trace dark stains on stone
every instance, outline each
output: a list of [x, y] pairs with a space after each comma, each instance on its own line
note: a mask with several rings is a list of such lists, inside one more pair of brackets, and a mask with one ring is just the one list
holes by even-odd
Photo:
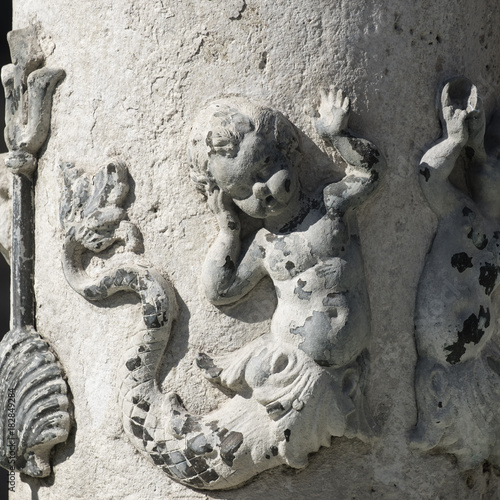
[[[166, 309], [168, 308], [161, 303], [152, 304], [145, 302], [142, 307], [143, 313], [143, 320], [145, 324], [148, 329], [156, 329], [162, 327], [167, 320], [167, 316]], [[161, 308], [164, 307], [164, 310]]]
[[134, 436], [142, 440], [143, 438], [143, 433], [144, 429], [142, 425], [139, 424], [134, 421], [135, 416], [130, 422], [130, 426], [133, 434], [134, 434]]
[[164, 461], [163, 460], [158, 454], [154, 453], [150, 453], [149, 455], [152, 460], [153, 460], [154, 464], [160, 466], [164, 465]]
[[290, 429], [285, 429], [284, 434], [286, 441], [287, 442], [289, 442], [290, 441], [291, 431]]
[[103, 278], [102, 283], [103, 286], [108, 289], [113, 285], [114, 281], [113, 277], [107, 276]]
[[303, 326], [290, 329], [290, 333], [294, 335], [299, 335], [303, 337], [303, 341], [299, 344], [299, 348], [310, 356], [321, 366], [329, 366], [331, 362], [331, 356], [329, 353], [333, 352], [334, 347], [323, 332], [329, 332], [331, 329], [330, 317], [324, 312], [320, 311], [313, 311], [312, 316], [308, 316], [305, 321]]
[[291, 180], [290, 179], [286, 179], [285, 184], [284, 183], [285, 190], [287, 193], [291, 191], [290, 190]]
[[200, 432], [201, 430], [200, 422], [199, 421], [199, 417], [194, 417], [190, 415], [186, 415], [186, 419], [181, 431], [181, 434], [185, 435], [191, 432]]
[[234, 229], [235, 231], [238, 227], [238, 226], [235, 222], [231, 221], [229, 221], [228, 224], [228, 228], [233, 231]]
[[277, 456], [278, 454], [278, 448], [275, 446], [271, 446], [271, 452], [273, 456]]
[[471, 209], [466, 206], [466, 207], [463, 208], [462, 212], [463, 216], [467, 217], [468, 216], [473, 214], [474, 213]]
[[478, 316], [472, 314], [464, 321], [462, 330], [458, 334], [458, 340], [452, 345], [445, 347], [445, 351], [450, 351], [446, 358], [447, 362], [454, 364], [460, 362], [461, 358], [466, 351], [465, 344], [478, 344], [485, 333], [485, 329], [489, 327], [490, 323], [490, 315], [489, 308], [484, 309], [481, 305]]
[[228, 270], [232, 273], [234, 272], [236, 268], [235, 265], [230, 256], [226, 256], [225, 263], [223, 266], [223, 268]]
[[107, 290], [105, 287], [94, 285], [91, 286], [84, 289], [84, 297], [90, 300], [101, 300], [107, 297]]
[[350, 136], [350, 142], [352, 149], [362, 158], [363, 167], [369, 170], [377, 163], [379, 162], [379, 158], [380, 154], [368, 141]]
[[[121, 284], [129, 287], [133, 289], [133, 287], [137, 285], [137, 273], [132, 272], [128, 272], [121, 269], [120, 268], [118, 272], [122, 271], [120, 275], [122, 283]], [[118, 273], [115, 276], [115, 284], [116, 286], [116, 281]]]
[[464, 272], [468, 268], [472, 268], [473, 266], [472, 261], [472, 257], [469, 257], [466, 252], [461, 252], [453, 255], [451, 259], [451, 263], [452, 267], [456, 268], [460, 273]]
[[258, 68], [262, 70], [265, 69], [265, 68], [267, 64], [267, 55], [268, 55], [266, 51], [263, 51], [261, 54], [261, 59], [259, 63]]
[[467, 236], [479, 250], [483, 250], [487, 245], [488, 244], [488, 240], [485, 234], [481, 236], [480, 236], [474, 232], [473, 228], [471, 228]]
[[131, 418], [131, 420], [139, 425], [143, 425], [145, 421], [146, 420], [142, 418], [137, 416], [135, 416]]
[[126, 286], [131, 288], [137, 284], [137, 274], [134, 272], [128, 272], [124, 270], [120, 269], [115, 274], [115, 286]]
[[149, 442], [153, 441], [153, 438], [149, 433], [146, 428], [144, 428], [143, 439], [144, 442]]
[[[304, 202], [298, 215], [279, 229], [279, 233], [283, 234], [287, 234], [292, 232], [296, 230], [305, 219], [309, 213], [313, 210], [320, 210], [324, 211], [324, 204], [322, 200], [312, 198]], [[303, 199], [303, 195], [301, 195], [301, 199]]]
[[309, 291], [310, 292], [302, 290], [304, 289], [304, 288], [307, 284], [307, 282], [300, 279], [297, 282], [297, 286], [294, 290], [294, 292], [298, 297], [300, 299], [309, 301], [313, 292]]
[[199, 353], [196, 358], [196, 362], [197, 366], [207, 374], [210, 378], [214, 379], [218, 377], [222, 371], [222, 369], [218, 367], [214, 364], [213, 359], [208, 356], [207, 354], [203, 353]]
[[142, 410], [146, 412], [149, 412], [150, 408], [150, 404], [146, 401], [145, 402], [144, 400], [139, 403], [137, 403], [137, 407]]
[[285, 265], [286, 270], [290, 271], [295, 268], [295, 264], [293, 262], [289, 261], [287, 261]]
[[498, 267], [490, 263], [485, 263], [480, 269], [479, 284], [485, 288], [486, 295], [490, 295], [493, 291], [497, 283], [498, 275]]
[[218, 425], [218, 421], [213, 421], [205, 424], [205, 426], [209, 428], [212, 432], [217, 432], [219, 428]]
[[188, 440], [187, 443], [188, 448], [198, 455], [209, 453], [213, 452], [213, 447], [208, 442], [204, 434], [200, 434]]
[[213, 469], [209, 469], [200, 476], [205, 483], [209, 484], [207, 483], [213, 482], [219, 478], [219, 476], [215, 470]]
[[171, 467], [171, 470], [175, 470], [179, 473], [179, 477], [184, 478], [194, 478], [191, 480], [197, 480], [199, 479], [195, 477], [196, 475], [196, 471], [192, 468], [188, 462], [184, 460], [184, 461], [175, 464], [175, 467]]
[[286, 243], [284, 238], [282, 237], [278, 237], [274, 243], [274, 248], [282, 252], [284, 257], [285, 257], [289, 256], [291, 252], [289, 251]]
[[137, 358], [133, 358], [129, 359], [126, 363], [126, 366], [129, 371], [133, 371], [140, 367], [142, 363], [140, 357], [135, 357]]
[[428, 182], [428, 181], [430, 177], [430, 171], [427, 165], [424, 169], [420, 169], [419, 172], [420, 174], [424, 176], [426, 182]]
[[198, 477], [194, 477], [189, 479], [188, 480], [187, 478], [186, 483], [196, 488], [201, 488], [205, 485], [203, 481]]
[[210, 468], [209, 467], [205, 459], [201, 457], [195, 457], [193, 458], [189, 458], [191, 465], [198, 474], [200, 474], [208, 470]]
[[270, 404], [266, 406], [266, 410], [268, 414], [273, 414], [277, 412], [281, 412], [284, 411], [284, 408], [280, 402], [279, 401]]
[[325, 306], [330, 306], [335, 305], [337, 297], [338, 294], [333, 293], [329, 293], [325, 298], [323, 298], [322, 304]]
[[243, 442], [243, 434], [239, 432], [232, 431], [226, 436], [221, 440], [220, 449], [220, 455], [222, 459], [227, 465], [232, 466], [235, 458], [235, 454], [240, 447]]

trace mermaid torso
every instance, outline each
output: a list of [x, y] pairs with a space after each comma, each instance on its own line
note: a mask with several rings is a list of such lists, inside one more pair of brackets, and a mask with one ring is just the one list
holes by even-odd
[[364, 282], [364, 272], [358, 238], [350, 236], [345, 223], [341, 218], [334, 218], [324, 215], [305, 230], [277, 236], [265, 230], [260, 230], [256, 238], [263, 248], [266, 268], [274, 283], [279, 303], [273, 317], [271, 332], [281, 341], [296, 345], [322, 366], [343, 366], [355, 358], [365, 348], [369, 330], [369, 305]]
[[499, 233], [495, 231], [492, 223], [483, 219], [477, 210], [464, 206], [441, 220], [421, 277], [417, 297], [415, 325], [417, 342], [420, 355], [430, 356], [445, 364], [462, 362], [476, 355], [491, 336], [496, 322], [490, 296], [496, 286], [498, 279], [498, 255], [500, 246]]

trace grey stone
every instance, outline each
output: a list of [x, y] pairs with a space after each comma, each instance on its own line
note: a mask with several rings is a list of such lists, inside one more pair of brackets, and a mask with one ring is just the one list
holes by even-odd
[[[35, 302], [33, 282], [34, 266], [34, 212], [33, 195], [34, 185], [33, 174], [37, 164], [37, 156], [49, 133], [52, 97], [56, 85], [64, 75], [64, 71], [51, 69], [44, 66], [44, 58], [39, 47], [35, 28], [29, 28], [10, 32], [8, 37], [13, 63], [2, 68], [2, 80], [6, 96], [6, 127], [5, 136], [9, 151], [5, 158], [5, 164], [12, 173], [12, 208], [3, 212], [12, 212], [11, 267], [11, 328], [0, 344], [0, 379], [2, 383], [0, 393], [0, 465], [12, 472], [16, 470], [34, 477], [45, 477], [51, 473], [50, 456], [53, 447], [67, 440], [71, 424], [67, 384], [60, 365], [49, 345], [35, 330]], [[5, 254], [10, 245], [2, 245]], [[3, 203], [9, 203], [6, 195]]]
[[[485, 148], [485, 111], [476, 87], [467, 78], [456, 78], [445, 84], [441, 94], [441, 118], [444, 136], [426, 152], [420, 164], [420, 183], [425, 197], [438, 218], [437, 230], [419, 284], [415, 316], [415, 332], [419, 357], [416, 372], [416, 387], [419, 419], [411, 440], [417, 448], [455, 454], [461, 469], [468, 470], [487, 460], [495, 465], [500, 465], [497, 448], [500, 426], [498, 416], [500, 352], [498, 348], [496, 311], [492, 295], [498, 284], [500, 244], [498, 194], [500, 176], [497, 155], [498, 137], [491, 138], [492, 148]], [[467, 189], [459, 189], [452, 182], [452, 174], [461, 156], [466, 163]]]

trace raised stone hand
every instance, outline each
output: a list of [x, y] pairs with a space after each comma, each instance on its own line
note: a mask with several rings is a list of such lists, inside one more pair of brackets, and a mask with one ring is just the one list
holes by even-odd
[[475, 152], [476, 157], [479, 153], [482, 159], [486, 155], [484, 143], [485, 130], [486, 126], [486, 119], [482, 99], [477, 94], [477, 89], [474, 85], [469, 99], [467, 108], [468, 112], [468, 118], [467, 116], [469, 136], [467, 146], [471, 147]]
[[336, 89], [332, 86], [328, 92], [321, 90], [320, 94], [321, 100], [318, 110], [320, 116], [315, 121], [315, 126], [318, 133], [322, 138], [329, 138], [337, 135], [346, 130], [350, 111], [350, 100], [341, 89]]
[[442, 118], [443, 129], [447, 138], [463, 146], [469, 141], [469, 124], [478, 118], [481, 114], [480, 110], [475, 107], [481, 101], [477, 96], [477, 89], [473, 84], [469, 91], [468, 96], [464, 95], [467, 91], [463, 88], [464, 84], [463, 79], [456, 79], [447, 83], [443, 89], [441, 96]]
[[232, 200], [228, 194], [216, 187], [207, 197], [207, 202], [209, 207], [216, 217], [220, 230], [226, 230], [228, 229], [232, 231], [240, 229], [240, 222], [236, 210], [236, 208]]

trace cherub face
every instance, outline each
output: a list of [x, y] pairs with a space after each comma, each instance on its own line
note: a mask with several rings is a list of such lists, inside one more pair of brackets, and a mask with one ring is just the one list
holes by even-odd
[[298, 176], [292, 163], [279, 148], [273, 134], [269, 133], [253, 132], [247, 132], [241, 142], [238, 153], [234, 158], [219, 156], [215, 156], [211, 163], [212, 174], [220, 188], [232, 197], [234, 202], [240, 209], [251, 217], [263, 219], [281, 214], [297, 192], [298, 186]]

